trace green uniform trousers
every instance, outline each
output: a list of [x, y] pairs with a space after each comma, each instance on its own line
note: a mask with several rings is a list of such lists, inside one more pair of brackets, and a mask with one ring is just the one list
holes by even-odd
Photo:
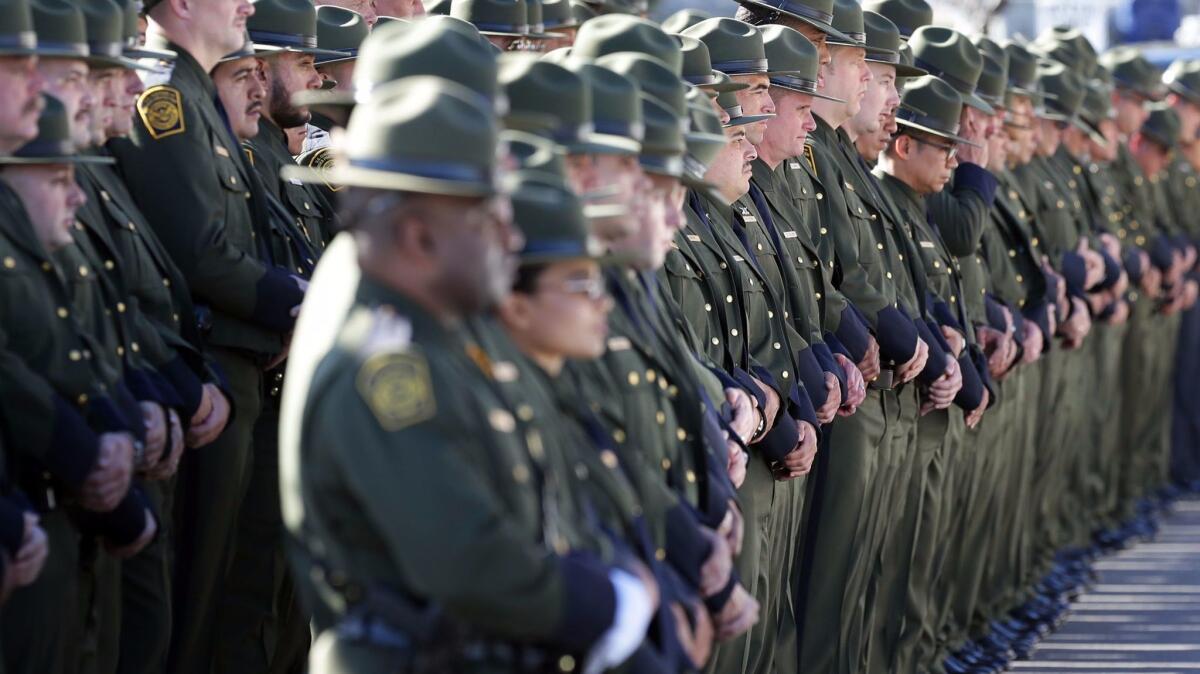
[[176, 563], [173, 607], [176, 617], [167, 670], [175, 674], [208, 674], [213, 659], [214, 633], [220, 592], [232, 558], [238, 515], [250, 476], [254, 427], [262, 409], [263, 375], [257, 363], [242, 352], [212, 347], [211, 352], [227, 379], [232, 396], [233, 416], [220, 436], [210, 445], [185, 454], [177, 480], [175, 500]]

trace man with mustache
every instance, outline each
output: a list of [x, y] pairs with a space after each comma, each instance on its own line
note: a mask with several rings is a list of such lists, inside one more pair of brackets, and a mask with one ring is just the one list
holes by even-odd
[[211, 642], [217, 593], [232, 550], [236, 516], [249, 478], [254, 425], [264, 405], [265, 370], [284, 350], [305, 285], [293, 266], [283, 267], [269, 251], [271, 204], [221, 115], [209, 73], [221, 58], [244, 44], [247, 19], [255, 10], [246, 0], [205, 0], [199, 9], [179, 0], [147, 2], [147, 46], [175, 51], [179, 58], [146, 78], [147, 90], [140, 96], [130, 142], [115, 151], [128, 187], [189, 286], [197, 309], [194, 316], [208, 348], [228, 380], [236, 415], [206, 451], [186, 454], [181, 465], [176, 505], [178, 555], [175, 576], [176, 618], [168, 669], [177, 672], [207, 671], [212, 653]]

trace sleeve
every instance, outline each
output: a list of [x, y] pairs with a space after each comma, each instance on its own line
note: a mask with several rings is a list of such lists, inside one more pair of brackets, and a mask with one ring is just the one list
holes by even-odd
[[955, 171], [951, 187], [929, 197], [928, 202], [929, 215], [938, 228], [949, 252], [956, 257], [965, 257], [975, 253], [987, 222], [998, 183], [997, 179], [983, 167], [970, 163], [962, 163]]
[[40, 375], [31, 370], [22, 359], [6, 348], [6, 337], [0, 328], [0, 428], [4, 432], [5, 445], [11, 452], [26, 455], [36, 460], [70, 488], [79, 488], [96, 463], [99, 449], [99, 438], [75, 405], [65, 399]]
[[[432, 419], [387, 431], [348, 377], [343, 376], [310, 401], [307, 424], [310, 442], [322, 446], [348, 493], [358, 496], [364, 525], [378, 532], [379, 542], [416, 595], [441, 603], [450, 614], [498, 637], [554, 644], [576, 653], [588, 650], [613, 624], [617, 600], [605, 566], [587, 554], [555, 555], [517, 526], [490, 478], [484, 472], [493, 460], [480, 442], [478, 424], [464, 423], [466, 411], [446, 409], [442, 399]], [[415, 514], [398, 518], [397, 513]], [[436, 545], [414, 543], [436, 541]]]
[[15, 502], [5, 497], [0, 497], [0, 545], [11, 557], [15, 557], [19, 551], [24, 537], [24, 516], [25, 510]]

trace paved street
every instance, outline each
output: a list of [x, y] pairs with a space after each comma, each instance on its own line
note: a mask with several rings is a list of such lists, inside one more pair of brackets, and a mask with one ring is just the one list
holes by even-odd
[[1015, 663], [1013, 671], [1022, 673], [1135, 672], [1139, 674], [1156, 674], [1200, 672], [1200, 500], [1180, 501], [1155, 542], [1141, 544], [1104, 560], [1096, 566], [1101, 578], [1094, 590], [1083, 596], [1073, 607], [1073, 615], [1061, 630], [1043, 643], [1032, 661]]

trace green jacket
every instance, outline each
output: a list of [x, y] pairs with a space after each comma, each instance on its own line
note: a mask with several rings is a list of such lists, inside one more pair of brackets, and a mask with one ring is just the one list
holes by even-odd
[[251, 179], [239, 146], [234, 140], [218, 108], [215, 85], [191, 55], [175, 44], [156, 45], [178, 52], [178, 59], [163, 73], [146, 82], [150, 85], [138, 100], [139, 117], [135, 121], [129, 142], [111, 144], [123, 177], [137, 203], [187, 281], [196, 305], [210, 307], [212, 316], [207, 338], [209, 344], [249, 351], [264, 357], [281, 351], [284, 334], [292, 328], [291, 311], [303, 297], [289, 270], [274, 264], [266, 237], [267, 202]]
[[[591, 552], [568, 550], [571, 539], [551, 504], [558, 502], [550, 472], [536, 460], [516, 418], [508, 410], [488, 357], [461, 325], [446, 325], [407, 299], [364, 277], [357, 283], [353, 303], [342, 321], [330, 326], [330, 346], [293, 353], [288, 371], [294, 371], [281, 417], [281, 465], [285, 517], [299, 545], [299, 561], [323, 572], [304, 577], [320, 600], [319, 613], [333, 620], [344, 616], [364, 597], [393, 594], [440, 607], [454, 627], [476, 638], [536, 644], [553, 652], [584, 654], [613, 622], [614, 600], [608, 568]], [[344, 257], [334, 264], [354, 264]]]

